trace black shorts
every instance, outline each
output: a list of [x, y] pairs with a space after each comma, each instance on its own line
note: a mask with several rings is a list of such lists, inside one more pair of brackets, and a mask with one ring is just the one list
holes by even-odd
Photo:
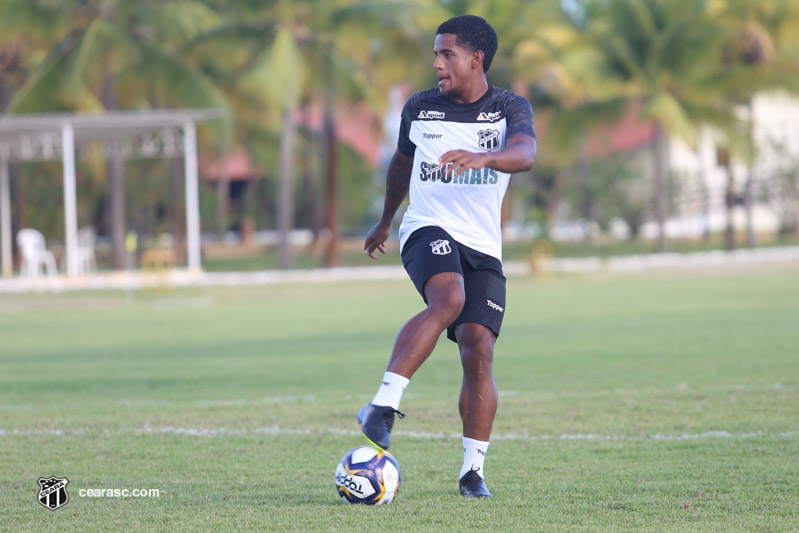
[[447, 329], [447, 337], [457, 343], [454, 331], [457, 326], [465, 322], [476, 323], [486, 326], [498, 336], [504, 315], [506, 296], [506, 279], [503, 274], [501, 260], [470, 248], [457, 242], [444, 230], [435, 226], [427, 226], [414, 231], [406, 241], [401, 254], [404, 266], [414, 284], [426, 303], [428, 303], [424, 293], [424, 286], [428, 279], [436, 274], [444, 272], [455, 272], [463, 276], [465, 289], [465, 303], [461, 314]]

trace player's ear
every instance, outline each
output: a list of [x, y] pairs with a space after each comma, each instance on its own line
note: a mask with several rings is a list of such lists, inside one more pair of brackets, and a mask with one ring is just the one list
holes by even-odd
[[484, 57], [484, 52], [481, 50], [477, 50], [473, 53], [473, 57], [472, 68], [474, 69], [481, 68], [482, 70], [482, 65]]

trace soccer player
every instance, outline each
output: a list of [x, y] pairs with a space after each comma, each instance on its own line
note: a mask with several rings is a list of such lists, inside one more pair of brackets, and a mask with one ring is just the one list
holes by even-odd
[[497, 390], [492, 371], [494, 347], [505, 312], [506, 281], [502, 269], [500, 211], [511, 173], [529, 170], [533, 164], [537, 147], [532, 108], [527, 100], [489, 84], [485, 78], [497, 48], [497, 33], [483, 18], [466, 14], [444, 22], [437, 29], [434, 50], [438, 87], [411, 95], [402, 112], [398, 146], [388, 166], [383, 213], [378, 223], [367, 233], [364, 250], [374, 260], [378, 252], [385, 254], [393, 217], [408, 192], [411, 200], [399, 229], [401, 257], [405, 268], [428, 307], [410, 319], [399, 332], [383, 380], [373, 400], [357, 414], [365, 437], [380, 448], [388, 449], [395, 415], [404, 416], [399, 410], [401, 396], [411, 377], [431, 354], [441, 333], [446, 329], [448, 338], [458, 344], [463, 370], [459, 409], [463, 424], [464, 461], [459, 477], [460, 493], [467, 497], [492, 497], [484, 482], [483, 466], [497, 405]]

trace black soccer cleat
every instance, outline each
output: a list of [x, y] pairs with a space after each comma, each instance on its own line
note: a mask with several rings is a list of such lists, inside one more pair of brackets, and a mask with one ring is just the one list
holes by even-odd
[[479, 475], [476, 470], [469, 470], [459, 481], [460, 494], [468, 498], [489, 498], [493, 496], [487, 489], [483, 479]]
[[362, 426], [362, 434], [374, 445], [383, 450], [387, 450], [390, 445], [390, 434], [394, 422], [395, 414], [404, 419], [404, 414], [390, 406], [377, 406], [370, 403], [365, 406], [359, 411], [357, 419]]

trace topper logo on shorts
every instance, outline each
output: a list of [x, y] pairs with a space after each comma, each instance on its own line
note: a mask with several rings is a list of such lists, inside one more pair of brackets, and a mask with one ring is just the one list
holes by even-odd
[[432, 253], [436, 255], [444, 255], [449, 254], [452, 250], [449, 241], [440, 239], [429, 243], [432, 249]]
[[503, 311], [504, 313], [504, 308], [500, 306], [492, 301], [488, 299], [487, 300], [487, 305], [491, 308], [502, 313]]

